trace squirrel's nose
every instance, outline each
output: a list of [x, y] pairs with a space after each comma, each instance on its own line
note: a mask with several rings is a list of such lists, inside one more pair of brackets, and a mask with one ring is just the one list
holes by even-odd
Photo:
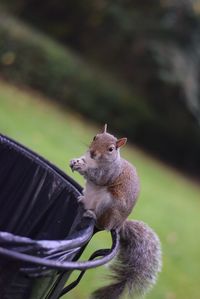
[[90, 156], [93, 160], [95, 158], [96, 154], [97, 153], [93, 150], [90, 150]]

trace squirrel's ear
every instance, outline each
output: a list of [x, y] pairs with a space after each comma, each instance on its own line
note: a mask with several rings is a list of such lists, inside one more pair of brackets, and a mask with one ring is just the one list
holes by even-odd
[[101, 131], [101, 133], [107, 133], [107, 124], [105, 124]]
[[116, 143], [116, 147], [118, 148], [122, 147], [126, 144], [127, 140], [127, 138], [120, 138], [122, 139], [118, 139]]

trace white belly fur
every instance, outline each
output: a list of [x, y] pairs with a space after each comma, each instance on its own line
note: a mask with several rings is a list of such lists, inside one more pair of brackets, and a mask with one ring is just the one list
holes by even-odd
[[84, 197], [83, 201], [85, 209], [88, 210], [93, 210], [97, 216], [100, 212], [101, 214], [104, 208], [105, 207], [111, 203], [112, 197], [111, 199], [111, 194], [107, 191], [107, 187], [97, 186], [90, 182], [87, 182], [83, 194], [84, 192]]

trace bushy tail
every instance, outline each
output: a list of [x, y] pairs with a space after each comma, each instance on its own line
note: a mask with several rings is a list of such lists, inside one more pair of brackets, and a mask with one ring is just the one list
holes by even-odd
[[130, 221], [126, 220], [120, 232], [120, 250], [114, 263], [110, 267], [112, 272], [111, 277], [113, 280], [112, 284], [99, 289], [92, 294], [92, 299], [118, 299], [127, 288], [131, 297], [143, 295], [155, 284], [158, 272], [161, 270], [161, 250], [159, 238], [151, 228], [141, 221]]

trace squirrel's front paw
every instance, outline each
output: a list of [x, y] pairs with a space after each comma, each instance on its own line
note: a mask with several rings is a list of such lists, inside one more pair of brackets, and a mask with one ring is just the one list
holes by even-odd
[[86, 169], [86, 162], [84, 158], [85, 157], [81, 157], [81, 158], [74, 159], [70, 161], [70, 165], [69, 163], [71, 169], [73, 170], [71, 171], [78, 171], [80, 173], [84, 173], [84, 172]]
[[82, 195], [81, 194], [78, 198], [78, 203], [83, 203], [84, 199], [84, 196]]

